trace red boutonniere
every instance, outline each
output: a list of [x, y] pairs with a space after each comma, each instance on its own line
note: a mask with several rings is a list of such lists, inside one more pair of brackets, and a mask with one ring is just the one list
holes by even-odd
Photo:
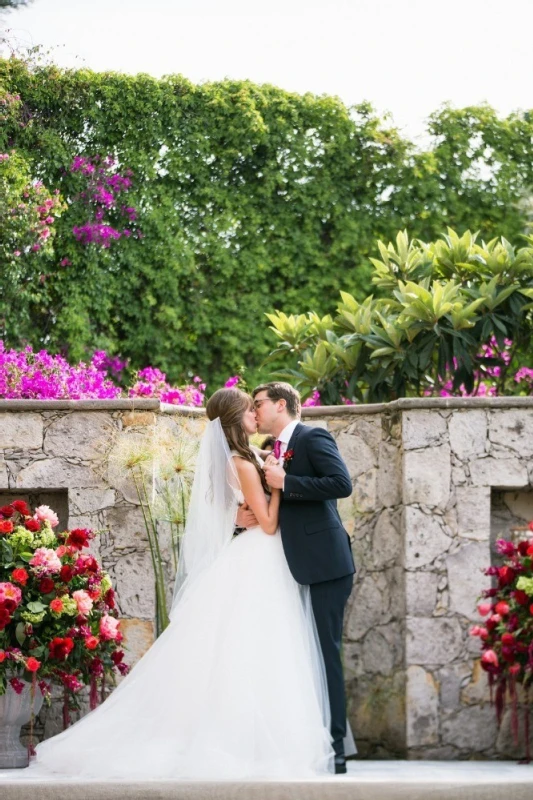
[[289, 451], [288, 449], [284, 455], [283, 462], [283, 466], [286, 467], [291, 461], [294, 455], [294, 451], [295, 450], [291, 449]]

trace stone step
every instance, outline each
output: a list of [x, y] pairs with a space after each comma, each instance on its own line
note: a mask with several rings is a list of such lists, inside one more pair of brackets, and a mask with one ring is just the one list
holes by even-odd
[[44, 778], [32, 770], [0, 770], [0, 795], [3, 800], [26, 800], [30, 796], [42, 800], [501, 800], [507, 796], [517, 800], [533, 800], [533, 765], [520, 765], [513, 762], [445, 762], [395, 761], [350, 761], [348, 775], [305, 781], [184, 782], [171, 781], [129, 782], [124, 780], [103, 782], [59, 778], [55, 776]]

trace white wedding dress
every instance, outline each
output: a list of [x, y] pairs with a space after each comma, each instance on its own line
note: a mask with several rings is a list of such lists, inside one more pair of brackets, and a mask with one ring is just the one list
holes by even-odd
[[230, 540], [220, 553], [185, 591], [173, 612], [170, 625], [104, 704], [62, 733], [40, 744], [31, 768], [80, 777], [141, 780], [158, 779], [195, 779], [304, 778], [332, 771], [332, 751], [328, 723], [322, 663], [307, 589], [299, 586], [292, 577], [285, 558], [279, 531], [269, 536], [257, 526]]

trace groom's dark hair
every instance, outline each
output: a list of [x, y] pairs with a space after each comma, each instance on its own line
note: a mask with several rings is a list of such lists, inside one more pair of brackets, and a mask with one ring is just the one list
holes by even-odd
[[274, 402], [281, 399], [285, 399], [287, 411], [291, 417], [299, 417], [301, 412], [301, 403], [300, 396], [297, 390], [289, 384], [285, 382], [270, 382], [259, 385], [253, 390], [252, 395], [255, 398], [258, 393], [266, 390], [268, 398]]

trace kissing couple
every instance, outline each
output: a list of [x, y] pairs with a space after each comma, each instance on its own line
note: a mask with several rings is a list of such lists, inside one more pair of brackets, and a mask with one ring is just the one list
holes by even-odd
[[[208, 422], [202, 437], [180, 556], [169, 626], [105, 702], [70, 728], [40, 744], [29, 769], [78, 777], [193, 780], [300, 779], [345, 771], [346, 708], [340, 648], [345, 606], [351, 591], [355, 569], [348, 536], [337, 511], [336, 500], [352, 493], [351, 479], [332, 436], [325, 429], [300, 424], [300, 394], [287, 383], [273, 382], [258, 386], [250, 396], [236, 387], [217, 390], [206, 404]], [[273, 454], [252, 447], [249, 438], [258, 431], [276, 437]]]

